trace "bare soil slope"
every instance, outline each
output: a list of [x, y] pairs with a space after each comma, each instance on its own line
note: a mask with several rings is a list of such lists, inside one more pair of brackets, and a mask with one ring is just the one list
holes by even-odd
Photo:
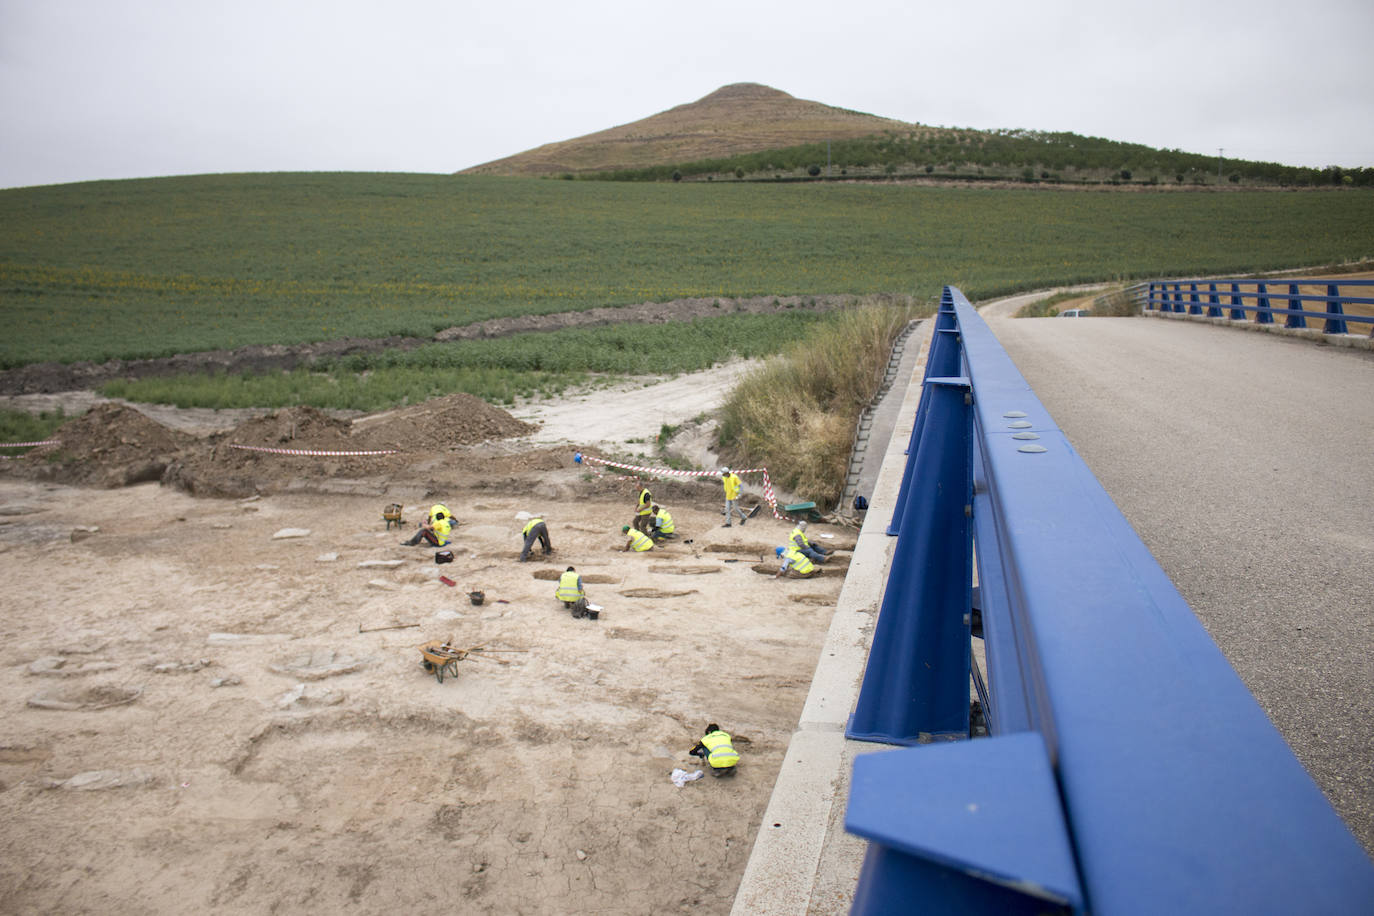
[[887, 130], [933, 130], [908, 123], [795, 98], [785, 92], [755, 83], [736, 83], [721, 88], [697, 101], [676, 107], [641, 120], [569, 140], [546, 144], [525, 152], [464, 170], [461, 174], [479, 174], [535, 176], [666, 165], [809, 143], [869, 136]]

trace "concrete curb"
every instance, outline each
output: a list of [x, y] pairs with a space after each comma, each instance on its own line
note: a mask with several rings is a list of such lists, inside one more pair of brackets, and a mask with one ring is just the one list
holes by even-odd
[[857, 754], [891, 749], [883, 745], [845, 740], [844, 730], [855, 703], [892, 556], [893, 540], [885, 533], [896, 502], [921, 390], [921, 381], [935, 321], [927, 319], [907, 343], [921, 348], [895, 423], [846, 578], [813, 677], [807, 701], [791, 739], [732, 908], [732, 916], [772, 916], [843, 912], [851, 905], [867, 844], [842, 829], [853, 759]]
[[1152, 310], [1145, 310], [1143, 316], [1205, 323], [1250, 331], [1261, 332], [1305, 339], [1318, 344], [1374, 351], [1374, 337], [1354, 334], [1327, 334], [1323, 331], [1311, 328], [1288, 328], [1281, 324], [1259, 324], [1250, 319], [1237, 319]]

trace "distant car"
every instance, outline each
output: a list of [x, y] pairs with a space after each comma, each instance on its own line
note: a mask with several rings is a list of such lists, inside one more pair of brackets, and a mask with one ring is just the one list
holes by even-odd
[[1092, 315], [1091, 309], [1087, 308], [1075, 308], [1065, 310], [1059, 313], [1059, 317], [1088, 317]]

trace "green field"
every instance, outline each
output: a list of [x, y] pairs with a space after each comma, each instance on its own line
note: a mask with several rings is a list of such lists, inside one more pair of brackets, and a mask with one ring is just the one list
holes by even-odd
[[691, 297], [896, 292], [927, 300], [952, 283], [975, 299], [1018, 290], [1089, 281], [1273, 269], [1365, 258], [1374, 254], [1374, 192], [1092, 193], [849, 185], [629, 184], [395, 174], [282, 173], [185, 177], [0, 190], [0, 314], [8, 330], [0, 341], [0, 368], [38, 361], [145, 357], [254, 344], [294, 343], [353, 336], [421, 335], [486, 318]]

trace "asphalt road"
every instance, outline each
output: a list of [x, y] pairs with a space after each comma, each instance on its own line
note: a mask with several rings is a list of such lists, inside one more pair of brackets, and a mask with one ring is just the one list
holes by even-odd
[[[995, 311], [984, 316], [1033, 389], [1175, 583], [1252, 692], [1368, 852], [1374, 853], [1374, 594], [1369, 585], [1374, 548], [1374, 354], [1207, 325], [1150, 318], [1000, 319]], [[1198, 697], [1197, 716], [1215, 716], [1205, 697]]]

